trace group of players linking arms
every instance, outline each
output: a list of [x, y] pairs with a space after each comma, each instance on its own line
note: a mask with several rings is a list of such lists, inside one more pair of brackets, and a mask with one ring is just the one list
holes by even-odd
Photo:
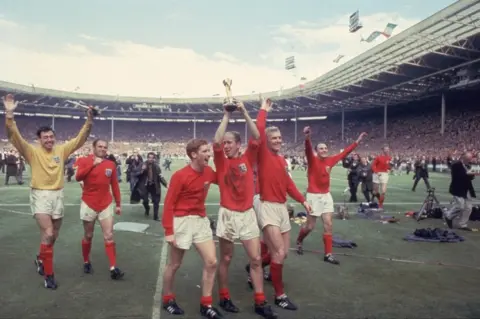
[[[289, 176], [284, 158], [279, 153], [282, 143], [282, 137], [279, 129], [275, 127], [266, 128], [266, 117], [272, 106], [270, 100], [263, 100], [255, 125], [240, 101], [237, 109], [243, 114], [251, 134], [246, 151], [241, 153], [241, 139], [238, 132], [225, 132], [231, 115], [226, 111], [214, 138], [214, 160], [217, 172], [208, 166], [210, 153], [207, 141], [195, 139], [187, 143], [186, 151], [192, 163], [173, 174], [165, 200], [162, 223], [165, 230], [165, 239], [170, 245], [170, 255], [163, 276], [163, 308], [171, 314], [181, 315], [185, 312], [177, 305], [173, 289], [174, 275], [181, 265], [184, 254], [193, 244], [203, 259], [202, 292], [200, 303], [200, 312], [203, 317], [214, 319], [223, 318], [222, 314], [213, 306], [212, 293], [217, 267], [216, 250], [209, 221], [206, 216], [205, 201], [211, 182], [219, 186], [221, 201], [216, 233], [220, 243], [220, 262], [218, 276], [220, 307], [227, 312], [240, 312], [231, 299], [228, 287], [228, 268], [233, 255], [234, 239], [240, 239], [250, 260], [249, 270], [254, 292], [254, 312], [265, 318], [278, 318], [266, 300], [263, 287], [263, 274], [260, 247], [260, 228], [271, 256], [270, 271], [275, 293], [275, 304], [284, 309], [293, 310], [297, 309], [284, 292], [282, 275], [284, 262], [290, 245], [290, 220], [286, 205], [287, 194], [304, 205], [305, 209], [310, 213], [310, 207]], [[258, 178], [260, 198], [259, 208], [254, 211], [254, 169], [258, 170]]]
[[[38, 129], [37, 134], [39, 146], [34, 146], [28, 143], [21, 135], [14, 120], [14, 112], [18, 104], [10, 94], [3, 98], [3, 103], [5, 108], [6, 128], [9, 141], [27, 161], [31, 168], [31, 183], [30, 202], [32, 211], [40, 230], [41, 240], [39, 252], [35, 259], [38, 274], [44, 277], [44, 287], [50, 289], [57, 289], [53, 265], [54, 245], [58, 237], [64, 215], [64, 164], [67, 158], [85, 143], [90, 134], [93, 121], [93, 114], [90, 109], [87, 113], [87, 120], [76, 137], [60, 145], [56, 145], [55, 131], [50, 127], [42, 127]], [[106, 251], [111, 263], [111, 279], [119, 279], [124, 275], [115, 266], [115, 246], [113, 240], [113, 225], [112, 216], [108, 217], [104, 207], [111, 202], [111, 196], [97, 197], [99, 192], [111, 194], [108, 189], [111, 184], [114, 191], [117, 208], [116, 212], [120, 214], [120, 197], [115, 166], [97, 158], [102, 157], [107, 146], [105, 141], [97, 141], [94, 145], [95, 155], [81, 160], [77, 174], [77, 178], [84, 181], [85, 185], [82, 201], [81, 217], [84, 221], [85, 237], [82, 242], [82, 249], [85, 261], [88, 261], [89, 244], [83, 244], [93, 237], [93, 225], [98, 216], [102, 219], [101, 224], [104, 234]]]

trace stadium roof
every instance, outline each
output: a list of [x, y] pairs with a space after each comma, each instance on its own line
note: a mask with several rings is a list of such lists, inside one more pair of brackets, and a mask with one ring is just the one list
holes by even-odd
[[[343, 110], [353, 110], [405, 103], [430, 96], [449, 89], [458, 84], [460, 77], [458, 71], [478, 73], [480, 62], [480, 1], [461, 0], [444, 9], [366, 52], [312, 81], [305, 84], [303, 88], [296, 87], [278, 92], [263, 93], [263, 97], [269, 97], [276, 102], [275, 116], [282, 116], [298, 110], [302, 112], [302, 116], [322, 115]], [[31, 96], [43, 96], [49, 98], [34, 107], [43, 106], [51, 106], [59, 108], [56, 112], [61, 113], [61, 109], [75, 106], [69, 102], [92, 103], [102, 108], [108, 107], [109, 116], [117, 116], [116, 112], [121, 112], [124, 117], [131, 111], [138, 116], [185, 117], [186, 113], [191, 117], [207, 117], [223, 112], [221, 105], [223, 98], [218, 97], [185, 99], [173, 98], [150, 98], [97, 95], [46, 89], [14, 84], [0, 81], [0, 87], [7, 91], [15, 91], [16, 95], [21, 94], [27, 106]], [[249, 103], [247, 107], [256, 109], [258, 98], [257, 94], [237, 97]]]

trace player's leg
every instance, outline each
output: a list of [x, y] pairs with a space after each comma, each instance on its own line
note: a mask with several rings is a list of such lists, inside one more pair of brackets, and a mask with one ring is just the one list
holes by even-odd
[[[43, 275], [45, 279], [44, 284], [46, 288], [52, 289], [56, 289], [57, 285], [55, 280], [53, 266], [54, 244], [59, 231], [63, 214], [63, 202], [57, 201], [58, 196], [64, 194], [59, 191], [31, 190], [30, 197], [31, 208], [40, 230], [40, 234], [41, 240], [39, 253], [36, 259], [37, 271], [39, 274]], [[57, 202], [61, 204], [58, 208], [57, 206]]]
[[83, 224], [84, 234], [81, 244], [82, 248], [82, 254], [84, 263], [83, 268], [84, 273], [89, 274], [93, 272], [93, 270], [90, 258], [91, 247], [94, 234], [95, 223], [97, 219], [97, 213], [90, 208], [85, 202], [81, 201], [80, 208], [80, 218]]
[[162, 305], [165, 310], [169, 313], [175, 315], [183, 315], [184, 313], [183, 309], [177, 304], [175, 297], [173, 286], [175, 275], [182, 263], [184, 255], [186, 250], [171, 246], [169, 248], [169, 258], [164, 270], [163, 277], [163, 290]]
[[116, 244], [114, 240], [113, 229], [114, 224], [113, 209], [113, 205], [111, 205], [105, 209], [105, 210], [98, 214], [98, 219], [103, 232], [105, 252], [109, 260], [110, 272], [111, 279], [118, 280], [124, 277], [124, 273], [117, 267], [116, 262]]
[[39, 255], [37, 259], [41, 261], [45, 282], [44, 281], [45, 288], [54, 289], [58, 288], [56, 282], [54, 278], [53, 261], [53, 257], [54, 251], [53, 247], [54, 237], [54, 229], [52, 219], [50, 214], [37, 212], [35, 214], [35, 218], [40, 230], [41, 242], [40, 247], [40, 251]]
[[339, 261], [334, 258], [333, 253], [333, 218], [334, 206], [333, 199], [330, 193], [326, 194], [322, 197], [323, 202], [322, 221], [324, 230], [323, 234], [324, 250], [324, 261], [333, 264], [338, 265]]
[[219, 247], [220, 255], [218, 265], [218, 272], [219, 304], [220, 307], [227, 312], [235, 313], [239, 312], [239, 310], [232, 301], [228, 285], [228, 271], [233, 256], [234, 248], [234, 241], [238, 236], [238, 228], [235, 219], [235, 214], [242, 214], [238, 212], [234, 212], [223, 207], [220, 207], [216, 228], [216, 235], [219, 240]]
[[389, 178], [389, 174], [387, 173], [380, 173], [379, 176], [379, 184], [380, 192], [379, 201], [380, 207], [383, 207], [387, 190], [387, 186]]
[[296, 310], [297, 306], [291, 302], [285, 293], [283, 281], [283, 266], [287, 253], [285, 247], [285, 243], [279, 226], [273, 225], [266, 225], [263, 229], [263, 233], [271, 255], [271, 261], [270, 268], [272, 283], [275, 294], [275, 304], [280, 307], [287, 310]]
[[316, 225], [317, 217], [319, 217], [323, 211], [323, 206], [320, 194], [315, 194], [307, 193], [306, 196], [307, 201], [312, 208], [311, 214], [308, 214], [306, 223], [301, 227], [296, 241], [297, 245], [297, 253], [301, 255], [303, 254], [303, 242], [305, 238], [309, 235]]
[[243, 213], [238, 214], [234, 217], [237, 219], [236, 224], [241, 226], [239, 230], [239, 236], [249, 260], [248, 270], [254, 292], [254, 308], [256, 313], [265, 318], [276, 318], [277, 314], [273, 312], [272, 308], [267, 304], [264, 292], [264, 274], [262, 264], [261, 250], [260, 231], [258, 225], [258, 221], [254, 210], [251, 209]]
[[[217, 265], [216, 247], [213, 238], [202, 242], [198, 236], [194, 243], [194, 245], [203, 261], [203, 268], [201, 284], [202, 295], [200, 302], [200, 312], [203, 317], [214, 319], [219, 319], [224, 317], [221, 314], [216, 308], [212, 306], [213, 302], [213, 298], [212, 295]], [[208, 218], [206, 218], [206, 227], [210, 228]]]
[[202, 284], [201, 283], [202, 294], [200, 302], [200, 312], [203, 317], [214, 319], [223, 318], [222, 314], [214, 307], [212, 305], [213, 301], [212, 294], [217, 267], [217, 263], [216, 248], [213, 239], [213, 235], [209, 220], [207, 217], [201, 218], [194, 217], [196, 218], [192, 218], [192, 241], [203, 261]]

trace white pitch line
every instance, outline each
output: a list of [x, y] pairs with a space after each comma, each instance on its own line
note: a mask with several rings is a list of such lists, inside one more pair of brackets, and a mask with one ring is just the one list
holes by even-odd
[[[384, 206], [393, 205], [420, 205], [424, 203], [422, 202], [386, 202], [385, 201]], [[0, 207], [30, 207], [30, 204], [22, 203], [0, 203]], [[334, 205], [359, 205], [359, 203], [350, 203], [348, 202], [344, 203], [341, 201], [336, 201], [338, 202]], [[141, 207], [141, 204], [122, 203], [123, 208], [124, 207], [137, 206]], [[80, 206], [80, 203], [67, 203], [63, 205], [68, 207], [75, 206]], [[218, 206], [221, 204], [217, 203], [207, 203], [204, 205], [209, 206]], [[450, 201], [446, 202], [441, 202], [442, 205], [450, 204]], [[165, 204], [161, 203], [160, 205], [161, 207]], [[475, 205], [478, 202], [474, 202]], [[296, 204], [300, 205], [301, 204], [295, 203]]]
[[25, 215], [32, 216], [32, 214], [31, 213], [19, 211], [7, 209], [1, 208], [0, 207], [0, 211], [7, 212], [20, 215]]
[[163, 274], [167, 263], [168, 245], [167, 241], [163, 239], [163, 244], [161, 248], [161, 255], [159, 264], [157, 281], [156, 286], [155, 293], [153, 298], [152, 315], [152, 319], [160, 319], [161, 317], [162, 293], [163, 295]]

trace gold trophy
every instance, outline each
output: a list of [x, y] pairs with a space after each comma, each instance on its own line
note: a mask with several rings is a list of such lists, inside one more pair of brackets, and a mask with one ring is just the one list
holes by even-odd
[[223, 104], [224, 108], [227, 112], [234, 112], [237, 108], [237, 104], [235, 100], [233, 99], [232, 94], [231, 88], [232, 84], [232, 80], [230, 79], [225, 79], [224, 81], [223, 79], [223, 84], [225, 87], [226, 93], [226, 97]]

